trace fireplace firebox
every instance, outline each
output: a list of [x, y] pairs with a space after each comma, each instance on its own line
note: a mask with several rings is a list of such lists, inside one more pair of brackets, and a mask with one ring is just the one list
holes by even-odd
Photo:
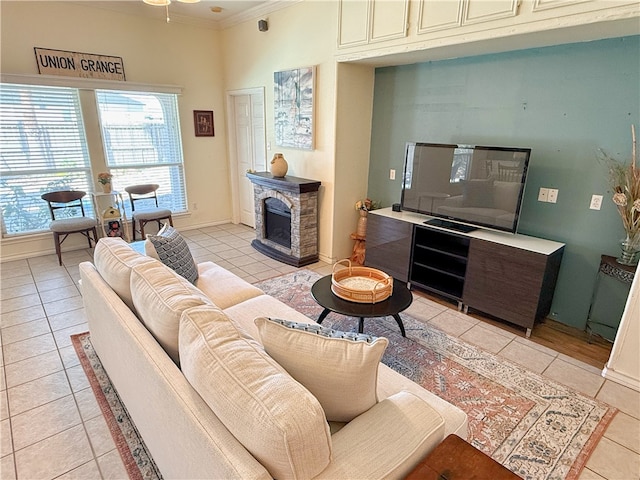
[[256, 239], [252, 241], [252, 246], [260, 252], [276, 260], [295, 266], [304, 266], [318, 261], [318, 190], [321, 182], [289, 176], [275, 178], [268, 172], [247, 173], [247, 177], [253, 184], [254, 194]]
[[283, 202], [276, 198], [271, 197], [264, 200], [264, 216], [265, 238], [289, 249], [291, 248], [291, 209]]

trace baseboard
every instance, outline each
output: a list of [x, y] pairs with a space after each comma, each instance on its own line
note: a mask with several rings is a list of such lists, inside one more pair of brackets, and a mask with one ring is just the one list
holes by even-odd
[[611, 370], [605, 367], [602, 372], [602, 376], [606, 379], [625, 386], [634, 390], [640, 392], [640, 380], [618, 372], [614, 370]]

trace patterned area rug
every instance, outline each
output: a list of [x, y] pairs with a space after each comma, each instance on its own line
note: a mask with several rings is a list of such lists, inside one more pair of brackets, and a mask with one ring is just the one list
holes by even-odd
[[[393, 317], [365, 320], [365, 333], [387, 337], [390, 342], [383, 358], [385, 364], [465, 411], [469, 418], [469, 442], [482, 451], [525, 479], [576, 479], [617, 410], [451, 336], [403, 312], [402, 316], [408, 338], [403, 338]], [[301, 270], [255, 284], [262, 290], [315, 320], [323, 310], [310, 296], [311, 285], [322, 276], [308, 270]], [[332, 313], [324, 320], [323, 325], [342, 331], [357, 331], [358, 320]]]
[[91, 343], [89, 332], [71, 336], [72, 343], [88, 378], [93, 391], [121, 457], [130, 480], [160, 480], [162, 477], [137, 430], [106, 373]]

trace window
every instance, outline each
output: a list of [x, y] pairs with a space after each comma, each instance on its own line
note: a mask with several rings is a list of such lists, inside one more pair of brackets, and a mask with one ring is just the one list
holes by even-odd
[[[42, 194], [53, 190], [72, 189], [90, 192], [92, 183], [90, 164], [77, 89], [8, 84], [2, 84], [0, 92], [0, 204], [2, 211], [2, 236], [35, 232], [47, 230], [50, 219], [47, 203], [40, 198]], [[84, 198], [86, 212], [93, 212], [90, 196]]]
[[453, 156], [452, 166], [450, 179], [450, 183], [457, 183], [469, 179], [471, 171], [471, 162], [472, 164], [474, 150], [472, 146], [459, 145], [454, 151]]
[[102, 132], [106, 162], [114, 178], [115, 189], [122, 190], [128, 185], [154, 183], [161, 185], [157, 192], [160, 206], [171, 209], [173, 213], [185, 211], [187, 203], [184, 182], [183, 160], [177, 104], [177, 96], [173, 94], [96, 90], [96, 96]]

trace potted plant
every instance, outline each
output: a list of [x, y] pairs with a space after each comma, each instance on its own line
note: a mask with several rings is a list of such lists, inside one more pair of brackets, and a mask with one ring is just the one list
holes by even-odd
[[603, 152], [604, 157], [608, 165], [609, 182], [613, 192], [612, 200], [616, 206], [626, 234], [621, 243], [622, 251], [621, 256], [617, 259], [618, 263], [629, 265], [637, 265], [640, 252], [640, 169], [636, 164], [636, 138], [634, 125], [632, 125], [632, 158], [628, 164], [618, 162]]
[[112, 179], [113, 175], [111, 173], [107, 172], [102, 172], [98, 174], [98, 181], [102, 186], [104, 193], [110, 193], [112, 189]]

